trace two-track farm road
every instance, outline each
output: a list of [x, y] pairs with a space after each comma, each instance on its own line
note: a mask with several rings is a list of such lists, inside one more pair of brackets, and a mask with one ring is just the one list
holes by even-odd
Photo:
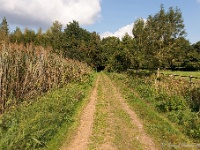
[[61, 150], [107, 150], [137, 150], [141, 149], [148, 150], [155, 150], [157, 149], [151, 138], [146, 134], [143, 128], [143, 124], [132, 109], [130, 109], [128, 105], [118, 89], [110, 79], [110, 78], [103, 73], [99, 73], [95, 86], [91, 94], [90, 101], [87, 105], [82, 113], [82, 116], [80, 121], [80, 125], [76, 131], [76, 133], [67, 147], [62, 147]]

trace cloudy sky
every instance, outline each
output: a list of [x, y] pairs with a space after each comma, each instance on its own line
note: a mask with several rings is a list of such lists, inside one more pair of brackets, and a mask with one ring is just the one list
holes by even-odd
[[86, 29], [90, 31], [95, 31], [103, 37], [110, 36], [115, 36], [122, 37], [126, 32], [130, 34], [134, 24], [135, 20], [142, 17], [144, 19], [148, 17], [148, 15], [153, 15], [159, 11], [161, 3], [162, 3], [167, 11], [169, 7], [176, 7], [180, 8], [183, 14], [184, 21], [185, 27], [187, 34], [187, 39], [189, 39], [191, 43], [196, 43], [194, 42], [200, 41], [200, 0], [0, 0], [0, 17], [1, 21], [5, 15], [9, 24], [10, 31], [14, 30], [17, 25], [22, 28], [26, 27], [37, 30], [38, 28], [42, 27], [44, 30], [51, 26], [54, 21], [57, 20], [61, 22], [65, 26], [69, 22], [73, 20], [78, 21], [81, 26]]

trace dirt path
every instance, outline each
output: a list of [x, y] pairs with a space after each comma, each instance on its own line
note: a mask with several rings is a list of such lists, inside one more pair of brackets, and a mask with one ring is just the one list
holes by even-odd
[[90, 101], [83, 112], [83, 116], [81, 118], [81, 122], [76, 135], [72, 141], [70, 146], [65, 149], [70, 150], [85, 150], [89, 149], [94, 150], [94, 149], [99, 150], [137, 150], [141, 149], [150, 150], [156, 150], [156, 147], [152, 140], [145, 132], [143, 128], [143, 124], [142, 123], [133, 110], [131, 110], [125, 100], [122, 96], [119, 91], [112, 82], [105, 74], [101, 73], [99, 76], [94, 89], [91, 95]]
[[94, 119], [95, 109], [97, 94], [97, 88], [99, 80], [98, 78], [95, 84], [95, 86], [90, 97], [90, 101], [85, 108], [81, 117], [80, 124], [79, 128], [77, 129], [77, 133], [76, 133], [74, 138], [73, 138], [71, 143], [68, 148], [61, 148], [61, 150], [86, 150], [88, 145], [89, 139], [90, 136], [92, 132], [92, 128]]
[[123, 108], [129, 115], [132, 120], [132, 124], [133, 124], [137, 127], [139, 134], [138, 132], [137, 139], [139, 139], [140, 143], [144, 145], [142, 146], [147, 150], [147, 149], [150, 150], [155, 150], [157, 149], [154, 143], [150, 137], [148, 136], [144, 130], [143, 125], [139, 118], [137, 117], [136, 113], [132, 110], [130, 108], [126, 102], [125, 101], [120, 94], [120, 93], [115, 86], [111, 83], [115, 93], [117, 96], [123, 107]]

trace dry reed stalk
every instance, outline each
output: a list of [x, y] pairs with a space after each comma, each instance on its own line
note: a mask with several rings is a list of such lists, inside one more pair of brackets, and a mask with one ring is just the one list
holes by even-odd
[[90, 68], [85, 64], [69, 59], [63, 59], [62, 57], [52, 53], [52, 49], [50, 48], [45, 49], [42, 47], [36, 47], [31, 44], [25, 47], [23, 45], [11, 44], [10, 45], [2, 44], [0, 48], [0, 104], [1, 106], [0, 111], [2, 112], [14, 102], [8, 103], [8, 99], [10, 102], [10, 98], [14, 100], [16, 99], [19, 101], [20, 99], [27, 100], [31, 99], [35, 96], [47, 91], [52, 88], [62, 87], [65, 84], [73, 80], [81, 81], [83, 80], [83, 76], [87, 76], [90, 72]]

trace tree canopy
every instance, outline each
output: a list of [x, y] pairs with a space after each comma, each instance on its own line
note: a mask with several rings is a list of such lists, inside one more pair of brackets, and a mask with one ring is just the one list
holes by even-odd
[[0, 40], [3, 40], [24, 45], [33, 44], [43, 46], [45, 47], [50, 46], [53, 48], [53, 52], [63, 56], [62, 57], [76, 59], [88, 63], [91, 67], [96, 68], [103, 66], [109, 71], [125, 71], [130, 68], [137, 69], [149, 69], [164, 68], [175, 69], [198, 70], [200, 69], [200, 41], [192, 45], [190, 43], [186, 38], [186, 32], [184, 26], [184, 22], [181, 11], [180, 9], [171, 7], [166, 11], [163, 5], [161, 5], [160, 10], [155, 14], [150, 16], [146, 19], [141, 18], [135, 21], [132, 32], [133, 37], [126, 34], [121, 40], [116, 37], [109, 37], [101, 39], [100, 35], [95, 32], [90, 32], [82, 28], [77, 21], [73, 21], [67, 24], [63, 30], [63, 25], [58, 21], [53, 22], [51, 27], [44, 32], [39, 28], [37, 32], [27, 28], [23, 31], [17, 26], [13, 33], [9, 33], [9, 27], [5, 17], [4, 17], [0, 26]]

